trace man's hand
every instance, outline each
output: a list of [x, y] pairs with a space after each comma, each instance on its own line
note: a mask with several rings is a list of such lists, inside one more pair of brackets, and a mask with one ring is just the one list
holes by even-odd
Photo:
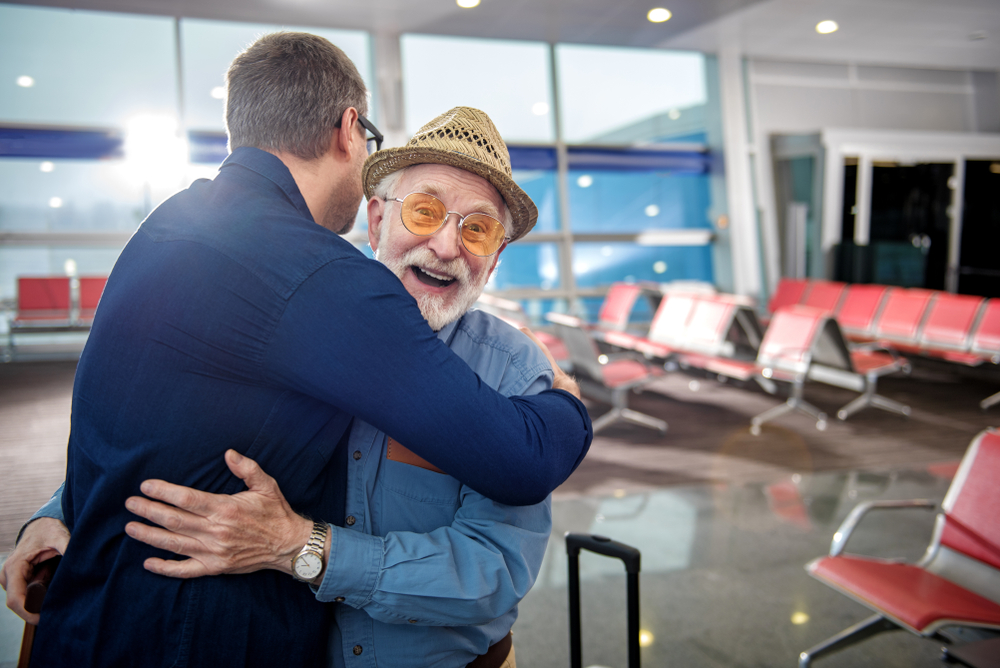
[[528, 327], [521, 327], [520, 330], [528, 336], [543, 352], [547, 358], [553, 370], [554, 375], [552, 389], [558, 389], [566, 391], [572, 394], [579, 399], [581, 398], [580, 391], [578, 384], [573, 377], [567, 374], [559, 367], [551, 353], [545, 344], [540, 341]]
[[163, 503], [140, 497], [129, 497], [125, 506], [135, 514], [161, 526], [155, 527], [137, 521], [126, 524], [126, 532], [129, 536], [158, 548], [189, 557], [185, 560], [146, 559], [144, 565], [147, 570], [162, 575], [179, 578], [190, 578], [208, 575], [248, 573], [263, 569], [275, 569], [291, 574], [291, 560], [308, 540], [314, 523], [292, 511], [274, 479], [263, 471], [255, 461], [229, 449], [224, 457], [232, 473], [246, 482], [248, 490], [234, 495], [212, 494], [158, 480], [145, 480], [140, 488], [144, 494]]
[[0, 584], [7, 593], [6, 605], [16, 614], [30, 624], [37, 625], [39, 621], [39, 615], [26, 612], [24, 608], [27, 586], [36, 565], [50, 558], [64, 553], [71, 535], [62, 521], [50, 518], [39, 518], [28, 525], [16, 547], [9, 555], [0, 572]]

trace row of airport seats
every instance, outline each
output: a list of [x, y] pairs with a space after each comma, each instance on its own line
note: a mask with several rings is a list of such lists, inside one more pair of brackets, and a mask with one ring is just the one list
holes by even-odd
[[[701, 289], [670, 289], [656, 284], [616, 283], [609, 289], [595, 325], [559, 313], [546, 316], [556, 331], [543, 334], [563, 368], [571, 369], [592, 388], [584, 393], [614, 406], [611, 412], [600, 418], [600, 426], [622, 419], [665, 431], [665, 423], [627, 410], [627, 394], [655, 380], [665, 368], [677, 366], [759, 384], [767, 393], [777, 393], [776, 380], [789, 385], [789, 399], [750, 420], [752, 433], [759, 434], [763, 424], [793, 410], [815, 417], [817, 429], [825, 429], [828, 416], [803, 398], [806, 382], [818, 382], [856, 391], [859, 395], [836, 412], [841, 421], [869, 406], [908, 416], [910, 408], [877, 393], [877, 383], [882, 376], [911, 369], [905, 355], [922, 355], [971, 366], [1000, 363], [1000, 300], [934, 291], [811, 280], [783, 279], [769, 304], [770, 316], [761, 318], [750, 299]], [[642, 333], [628, 319], [633, 306], [643, 296], [658, 302], [652, 321]], [[984, 409], [1000, 401], [999, 392], [980, 403]], [[599, 343], [606, 349], [627, 353], [602, 354]], [[639, 360], [647, 362], [640, 374]]]
[[91, 325], [108, 277], [80, 277], [75, 279], [67, 276], [46, 276], [42, 277], [18, 277], [17, 311], [11, 322], [12, 329], [25, 329], [87, 328]]
[[58, 332], [84, 332], [90, 329], [107, 280], [105, 276], [86, 276], [77, 278], [66, 276], [23, 276], [17, 278], [17, 307], [9, 322], [9, 344], [4, 356], [8, 359], [13, 358], [17, 338], [21, 335]]
[[[878, 349], [889, 351], [897, 355], [918, 355], [972, 367], [1000, 364], [1000, 299], [949, 293], [944, 291], [893, 287], [882, 285], [847, 284], [833, 281], [785, 278], [781, 280], [767, 308], [772, 313], [791, 306], [808, 306], [830, 313], [854, 348], [871, 350]], [[980, 404], [983, 410], [1000, 402], [1000, 391], [983, 400]]]

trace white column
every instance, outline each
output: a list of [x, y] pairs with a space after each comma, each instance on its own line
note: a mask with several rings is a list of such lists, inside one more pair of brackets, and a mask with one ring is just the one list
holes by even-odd
[[718, 53], [720, 96], [725, 154], [725, 173], [732, 247], [733, 276], [734, 290], [738, 294], [756, 296], [761, 293], [760, 250], [750, 162], [742, 57], [737, 47], [726, 46]]
[[373, 49], [375, 76], [374, 105], [377, 111], [377, 126], [384, 136], [383, 148], [402, 146], [409, 138], [405, 125], [400, 37], [399, 33], [389, 32], [374, 33], [373, 42]]

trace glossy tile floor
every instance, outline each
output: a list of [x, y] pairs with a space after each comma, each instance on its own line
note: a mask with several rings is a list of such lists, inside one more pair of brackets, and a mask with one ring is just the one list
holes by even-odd
[[[666, 419], [671, 427], [666, 436], [623, 423], [601, 432], [583, 466], [554, 494], [552, 539], [538, 583], [524, 601], [515, 631], [518, 664], [524, 668], [561, 668], [569, 665], [564, 532], [599, 533], [641, 549], [641, 626], [649, 643], [642, 649], [642, 665], [716, 668], [796, 666], [798, 653], [868, 616], [868, 610], [808, 577], [802, 566], [827, 551], [833, 532], [855, 503], [874, 499], [943, 498], [957, 463], [976, 432], [1000, 422], [1000, 407], [983, 413], [976, 402], [1000, 388], [997, 378], [964, 375], [942, 365], [918, 364], [911, 377], [882, 378], [879, 392], [913, 406], [909, 420], [870, 408], [821, 432], [805, 414], [789, 414], [768, 425], [761, 436], [749, 435], [749, 418], [781, 401], [760, 391], [674, 373], [634, 400], [634, 407]], [[44, 500], [62, 477], [73, 363], [0, 364], [0, 553], [9, 549], [20, 523]], [[581, 556], [584, 666], [625, 667], [625, 577], [621, 562], [586, 553]], [[918, 559], [929, 539], [933, 516], [924, 510], [906, 510], [869, 515], [851, 542], [851, 552]], [[832, 667], [940, 667], [940, 644], [897, 632], [877, 637], [813, 664]], [[5, 608], [0, 614], [0, 668], [15, 662], [22, 625]], [[853, 397], [850, 392], [810, 385], [805, 397], [830, 414]], [[594, 416], [607, 409], [594, 404]]]

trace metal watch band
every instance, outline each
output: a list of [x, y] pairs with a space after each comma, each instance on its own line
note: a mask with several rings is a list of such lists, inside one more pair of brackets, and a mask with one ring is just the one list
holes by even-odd
[[306, 544], [292, 559], [292, 575], [297, 579], [304, 582], [313, 582], [313, 580], [306, 580], [298, 576], [295, 567], [296, 562], [300, 556], [307, 553], [311, 553], [317, 555], [321, 561], [325, 560], [325, 546], [329, 530], [329, 526], [324, 522], [314, 521], [313, 528]]

